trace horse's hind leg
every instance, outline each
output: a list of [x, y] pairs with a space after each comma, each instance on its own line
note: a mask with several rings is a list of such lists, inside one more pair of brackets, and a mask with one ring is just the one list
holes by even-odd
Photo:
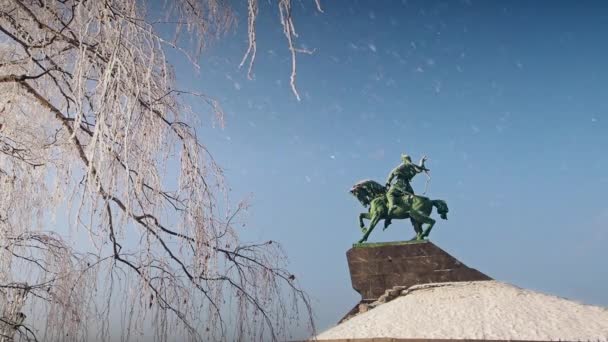
[[386, 230], [388, 228], [392, 221], [390, 217], [391, 216], [387, 217], [384, 221], [384, 226], [383, 230]]
[[422, 236], [423, 239], [429, 236], [430, 233], [436, 221], [433, 219], [429, 219], [432, 221], [429, 224], [429, 225], [423, 233]]
[[410, 218], [410, 220], [412, 224], [416, 234], [411, 240], [419, 240], [421, 237], [423, 232], [421, 227], [421, 223], [420, 223], [412, 218]]

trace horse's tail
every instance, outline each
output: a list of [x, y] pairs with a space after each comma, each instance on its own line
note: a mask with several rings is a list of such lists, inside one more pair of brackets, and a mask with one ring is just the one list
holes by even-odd
[[435, 208], [436, 208], [438, 213], [442, 219], [447, 220], [447, 214], [449, 211], [448, 207], [446, 202], [442, 200], [433, 200], [432, 203]]

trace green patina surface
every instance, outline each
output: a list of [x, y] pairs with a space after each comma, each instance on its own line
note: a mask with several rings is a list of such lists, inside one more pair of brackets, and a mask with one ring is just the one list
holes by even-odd
[[[434, 207], [441, 218], [447, 220], [448, 207], [446, 202], [438, 199], [434, 200], [415, 194], [410, 183], [417, 174], [424, 173], [428, 175], [429, 169], [425, 166], [426, 156], [421, 158], [419, 164], [412, 163], [410, 157], [406, 154], [401, 155], [402, 163], [391, 171], [384, 186], [373, 180], [360, 181], [352, 187], [350, 191], [360, 202], [365, 207], [369, 207], [368, 212], [359, 214], [359, 223], [363, 236], [355, 245], [359, 246], [367, 241], [368, 237], [380, 220], [384, 220], [384, 230], [388, 228], [393, 219], [410, 219], [416, 234], [412, 240], [424, 241], [429, 235], [436, 222], [431, 216]], [[370, 220], [369, 226], [365, 227], [363, 219]]]
[[401, 245], [418, 244], [430, 242], [427, 240], [409, 240], [407, 241], [397, 241], [387, 242], [365, 243], [354, 243], [352, 246], [355, 248], [360, 248], [379, 247], [393, 245]]

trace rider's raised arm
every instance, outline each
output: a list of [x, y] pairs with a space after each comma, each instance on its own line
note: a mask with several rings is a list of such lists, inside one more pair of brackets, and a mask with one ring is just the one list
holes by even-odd
[[412, 164], [412, 166], [416, 173], [421, 173], [425, 170], [424, 166], [420, 166], [415, 164]]
[[419, 173], [426, 171], [431, 171], [425, 167], [425, 162], [427, 159], [426, 155], [425, 157], [424, 155], [420, 160], [419, 165], [416, 165], [414, 164], [416, 172]]

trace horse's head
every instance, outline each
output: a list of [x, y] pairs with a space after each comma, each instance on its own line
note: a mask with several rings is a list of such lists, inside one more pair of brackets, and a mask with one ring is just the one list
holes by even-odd
[[351, 188], [349, 192], [355, 196], [364, 207], [367, 207], [369, 204], [368, 194], [367, 190], [363, 187], [359, 186], [357, 184]]
[[350, 191], [360, 202], [364, 207], [368, 207], [370, 205], [371, 201], [378, 197], [385, 195], [386, 191], [384, 186], [372, 180], [362, 180], [353, 186]]

